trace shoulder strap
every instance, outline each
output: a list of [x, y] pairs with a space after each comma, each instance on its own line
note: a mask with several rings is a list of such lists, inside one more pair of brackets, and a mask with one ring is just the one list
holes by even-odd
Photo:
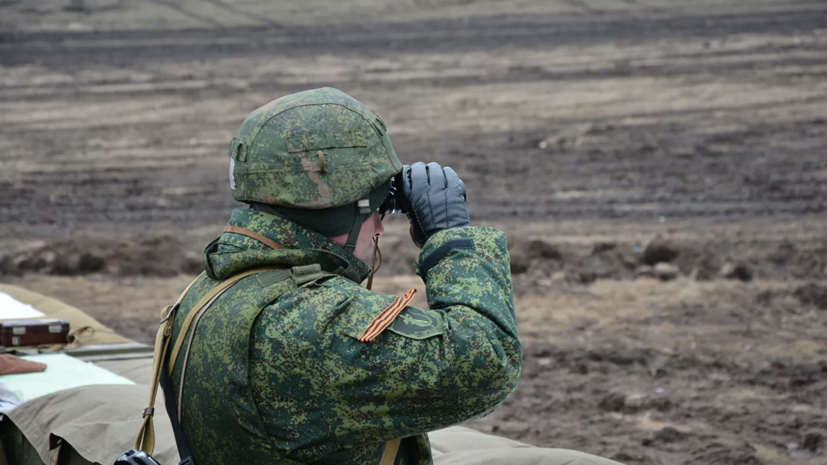
[[159, 375], [163, 364], [163, 359], [169, 344], [169, 338], [171, 331], [170, 317], [175, 313], [190, 290], [195, 283], [201, 276], [199, 275], [196, 279], [192, 281], [176, 301], [174, 305], [168, 306], [162, 310], [161, 315], [162, 320], [158, 331], [156, 337], [153, 360], [152, 377], [147, 405], [143, 413], [143, 422], [135, 441], [133, 449], [145, 451], [150, 455], [154, 452], [155, 439], [153, 419], [155, 409], [154, 407], [157, 394]]
[[[179, 465], [195, 465], [190, 450], [177, 415], [168, 414], [170, 421], [180, 460]], [[176, 411], [175, 398], [171, 395], [172, 391], [169, 375], [163, 370], [161, 370], [160, 382], [164, 392], [165, 407], [168, 413]]]
[[388, 441], [385, 446], [383, 452], [379, 465], [393, 465], [395, 461], [398, 450], [400, 445], [401, 439], [395, 439], [397, 440]]

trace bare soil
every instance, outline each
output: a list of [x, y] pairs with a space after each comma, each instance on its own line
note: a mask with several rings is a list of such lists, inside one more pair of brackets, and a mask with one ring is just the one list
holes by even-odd
[[[454, 167], [467, 183], [472, 220], [507, 231], [525, 355], [522, 383], [501, 409], [471, 426], [538, 445], [581, 449], [631, 464], [827, 464], [827, 234], [827, 4], [816, 1], [523, 0], [512, 2], [433, 0], [336, 2], [146, 1], [87, 0], [82, 11], [52, 0], [43, 2], [0, 2], [0, 278], [56, 297], [85, 310], [127, 336], [150, 342], [159, 310], [176, 297], [197, 270], [201, 247], [219, 233], [234, 204], [228, 192], [226, 148], [246, 113], [287, 92], [334, 85], [360, 99], [384, 116], [402, 161], [435, 160]], [[402, 219], [392, 219], [382, 243], [386, 260], [376, 289], [393, 294], [422, 284], [411, 272], [416, 255]]]

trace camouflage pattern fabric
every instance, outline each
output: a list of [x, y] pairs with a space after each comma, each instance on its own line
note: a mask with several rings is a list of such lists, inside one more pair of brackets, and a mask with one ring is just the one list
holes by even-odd
[[396, 464], [433, 464], [427, 432], [484, 416], [500, 405], [515, 388], [520, 374], [521, 348], [517, 334], [506, 242], [503, 232], [487, 227], [467, 227], [445, 230], [430, 238], [421, 253], [416, 269], [425, 282], [429, 309], [409, 307], [373, 342], [357, 341], [366, 326], [394, 300], [394, 296], [380, 295], [358, 286], [370, 269], [323, 236], [276, 216], [250, 209], [235, 210], [228, 224], [253, 230], [286, 247], [277, 251], [245, 236], [227, 233], [209, 245], [203, 256], [208, 273], [195, 284], [175, 319], [173, 344], [192, 305], [220, 281], [248, 268], [265, 266], [286, 267], [319, 264], [325, 273], [302, 285], [267, 277], [281, 270], [245, 278], [218, 299], [199, 321], [189, 357], [182, 400], [177, 398], [184, 358], [179, 356], [172, 377], [173, 394], [182, 405], [183, 428], [197, 463], [210, 465], [295, 463], [334, 464], [378, 464], [385, 441], [403, 438]]
[[384, 121], [355, 99], [336, 89], [322, 88], [289, 95], [273, 101], [251, 113], [244, 121], [237, 136], [230, 145], [231, 167], [231, 182], [234, 199], [245, 202], [253, 201], [277, 206], [305, 209], [323, 209], [351, 204], [362, 198], [402, 170], [402, 166], [393, 149]]

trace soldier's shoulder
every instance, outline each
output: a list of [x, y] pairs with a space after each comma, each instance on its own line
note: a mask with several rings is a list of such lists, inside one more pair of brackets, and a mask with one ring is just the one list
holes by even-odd
[[357, 326], [361, 320], [378, 313], [394, 301], [394, 297], [374, 293], [345, 278], [338, 276], [317, 281], [301, 287], [284, 295], [275, 302], [274, 306], [278, 308], [278, 313], [284, 317], [295, 314], [306, 324], [316, 321], [323, 321], [334, 326], [350, 323]]
[[336, 325], [340, 333], [359, 340], [373, 329], [376, 333], [374, 339], [388, 339], [393, 334], [411, 339], [426, 339], [443, 333], [446, 325], [443, 314], [439, 311], [420, 308], [410, 305], [410, 297], [414, 296], [410, 290], [396, 295], [379, 294], [366, 289], [344, 278], [332, 278], [321, 283], [313, 292], [324, 297], [330, 302], [339, 302], [336, 309], [338, 312]]
[[337, 277], [326, 280], [315, 287], [315, 293], [321, 294], [327, 297], [337, 297], [346, 300], [346, 305], [344, 309], [349, 313], [372, 314], [379, 312], [394, 302], [395, 297], [391, 295], [378, 294], [363, 287], [346, 278], [338, 276]]

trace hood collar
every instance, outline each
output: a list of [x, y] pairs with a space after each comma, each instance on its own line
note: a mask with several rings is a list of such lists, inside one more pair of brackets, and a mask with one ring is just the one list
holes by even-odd
[[234, 233], [226, 233], [209, 244], [203, 252], [202, 259], [207, 275], [213, 279], [222, 280], [250, 268], [266, 266], [283, 267], [287, 268], [312, 264], [319, 264], [324, 271], [342, 276], [359, 284], [371, 273], [371, 268], [328, 238], [279, 216], [252, 209], [235, 209], [228, 223], [229, 226], [240, 227], [262, 235], [282, 246], [284, 249], [274, 249], [254, 239]]

